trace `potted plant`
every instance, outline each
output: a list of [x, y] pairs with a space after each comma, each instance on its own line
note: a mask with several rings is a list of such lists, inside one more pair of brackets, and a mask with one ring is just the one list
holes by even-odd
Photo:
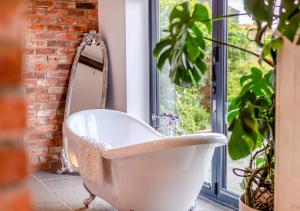
[[204, 4], [196, 3], [191, 10], [188, 1], [177, 5], [172, 11], [169, 18], [169, 27], [164, 31], [168, 34], [157, 43], [153, 53], [157, 60], [157, 66], [160, 71], [165, 64], [169, 63], [170, 73], [169, 77], [174, 84], [184, 87], [198, 86], [207, 70], [206, 57], [205, 51], [207, 42], [214, 42], [247, 52], [258, 57], [258, 62], [268, 64], [270, 70], [264, 74], [260, 68], [252, 67], [251, 74], [240, 78], [242, 89], [238, 96], [231, 101], [228, 111], [229, 130], [231, 134], [228, 146], [229, 154], [234, 161], [250, 156], [249, 165], [243, 169], [233, 169], [236, 175], [243, 177], [242, 185], [245, 191], [240, 200], [240, 210], [244, 211], [259, 210], [273, 211], [274, 207], [275, 143], [275, 109], [276, 63], [277, 53], [285, 38], [291, 41], [295, 41], [300, 45], [300, 39], [297, 35], [300, 25], [300, 2], [283, 0], [279, 2], [274, 0], [245, 0], [244, 4], [246, 13], [252, 17], [256, 24], [254, 41], [261, 50], [261, 55], [241, 47], [211, 39], [212, 22], [221, 19], [241, 15], [235, 14], [219, 17], [211, 17], [209, 7]]

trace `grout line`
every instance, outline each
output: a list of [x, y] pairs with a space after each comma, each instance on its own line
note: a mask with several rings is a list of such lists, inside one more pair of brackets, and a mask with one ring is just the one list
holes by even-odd
[[68, 205], [68, 204], [58, 197], [57, 196], [44, 182], [34, 175], [29, 175], [38, 182], [45, 188], [59, 201], [66, 207], [70, 210], [74, 211], [72, 210], [75, 210]]

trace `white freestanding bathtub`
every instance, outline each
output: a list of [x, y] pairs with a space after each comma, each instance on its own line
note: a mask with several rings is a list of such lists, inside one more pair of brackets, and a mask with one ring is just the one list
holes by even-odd
[[[70, 159], [75, 168], [78, 164], [77, 161], [79, 153], [78, 146], [83, 143], [87, 146], [92, 143], [86, 141], [86, 137], [109, 144], [112, 148], [108, 149], [100, 148], [102, 157], [98, 160], [103, 164], [103, 182], [100, 183], [83, 178], [85, 186], [94, 194], [105, 200], [120, 211], [187, 211], [194, 203], [201, 189], [211, 161], [215, 147], [226, 144], [227, 139], [224, 135], [213, 133], [206, 133], [195, 135], [191, 135], [176, 137], [165, 137], [157, 132], [145, 123], [124, 113], [110, 110], [87, 110], [73, 114], [64, 122], [63, 131], [69, 142], [69, 153]], [[87, 158], [91, 160], [85, 162], [96, 163], [91, 158]], [[91, 172], [99, 169], [95, 167]]]

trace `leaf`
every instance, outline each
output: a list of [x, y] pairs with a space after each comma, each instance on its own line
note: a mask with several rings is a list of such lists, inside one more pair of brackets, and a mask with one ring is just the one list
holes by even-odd
[[251, 91], [256, 95], [258, 96], [262, 96], [266, 97], [270, 102], [271, 100], [272, 95], [274, 92], [274, 88], [272, 82], [267, 80], [263, 77], [262, 72], [259, 68], [255, 67], [252, 67], [251, 70], [251, 74], [247, 76], [243, 76], [240, 80], [241, 86], [243, 87], [241, 92], [240, 95], [241, 96], [245, 94], [246, 92]]
[[208, 69], [206, 63], [205, 64], [203, 60], [198, 58], [196, 61], [195, 65], [197, 69], [199, 69], [202, 73], [202, 74], [206, 73], [207, 69]]
[[158, 60], [157, 67], [159, 70], [163, 70], [162, 69], [166, 62], [169, 57], [170, 59], [170, 54], [172, 50], [173, 49], [169, 48], [160, 55]]
[[253, 16], [255, 20], [259, 21], [263, 21], [267, 22], [270, 27], [272, 23], [273, 14], [274, 10], [274, 1], [276, 0], [244, 0], [244, 4], [245, 10]]
[[203, 38], [203, 34], [196, 24], [194, 23], [193, 22], [191, 29], [196, 40], [199, 46], [203, 49], [205, 49], [205, 42]]
[[277, 50], [282, 46], [283, 42], [283, 38], [281, 37], [276, 37], [276, 38], [271, 40], [270, 44], [272, 49], [275, 50]]
[[[205, 25], [212, 21], [206, 21], [210, 16], [209, 8], [203, 5], [197, 5], [192, 13], [190, 11], [189, 2], [187, 1], [178, 5], [173, 9], [169, 18], [170, 23], [168, 29], [164, 30], [168, 32], [166, 37], [162, 38], [155, 48], [153, 52], [154, 57], [158, 59], [157, 66], [161, 71], [167, 61], [171, 64], [169, 65], [170, 72], [169, 77], [174, 84], [185, 87], [191, 87], [196, 85], [200, 85], [203, 75], [207, 71], [205, 41], [203, 37], [204, 30], [197, 25], [205, 24], [198, 21], [206, 18]], [[195, 20], [190, 14], [194, 14], [199, 19]], [[198, 12], [194, 11], [198, 9]], [[197, 13], [201, 11], [201, 14]]]
[[198, 45], [197, 43], [191, 36], [187, 35], [185, 46], [189, 60], [194, 61], [196, 61], [197, 58], [200, 54], [200, 49], [198, 49]]
[[239, 117], [241, 121], [244, 130], [248, 135], [248, 136], [252, 138], [253, 140], [254, 145], [256, 145], [257, 135], [258, 137], [259, 132], [256, 120], [255, 121], [254, 107], [251, 103], [247, 103], [247, 105], [241, 109], [240, 110]]
[[293, 42], [297, 32], [299, 30], [300, 26], [300, 4], [299, 0], [296, 5], [294, 1], [290, 0], [292, 1], [281, 1], [280, 11], [279, 18], [280, 16], [279, 23], [277, 29], [280, 32], [285, 36], [292, 42]]
[[228, 124], [231, 124], [234, 119], [235, 118], [236, 118], [239, 113], [239, 109], [235, 109], [233, 110], [229, 112], [228, 111], [227, 120]]
[[163, 49], [171, 45], [172, 44], [172, 40], [168, 38], [169, 39], [163, 39], [158, 43], [157, 43], [153, 52], [153, 56], [156, 58], [157, 58]]
[[198, 21], [204, 24], [206, 27], [209, 33], [211, 33], [212, 29], [212, 25], [210, 11], [208, 7], [206, 5], [198, 3], [198, 4], [195, 5], [195, 8], [192, 17], [195, 21]]
[[187, 1], [185, 2], [180, 4], [176, 6], [175, 6], [170, 15], [170, 24], [174, 24], [180, 22], [187, 22], [189, 19], [190, 13], [190, 9], [189, 2]]
[[257, 157], [255, 161], [256, 162], [256, 166], [259, 167], [263, 164], [265, 159], [262, 157]]
[[234, 160], [237, 160], [246, 157], [251, 154], [251, 153], [253, 149], [253, 144], [249, 144], [249, 141], [245, 132], [243, 129], [241, 122], [238, 118], [235, 118], [232, 122], [231, 126], [230, 127], [230, 131], [232, 131], [232, 134], [228, 143], [228, 148], [230, 157]]

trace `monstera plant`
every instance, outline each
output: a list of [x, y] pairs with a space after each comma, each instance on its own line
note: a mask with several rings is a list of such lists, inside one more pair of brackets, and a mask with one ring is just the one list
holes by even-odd
[[240, 46], [235, 46], [229, 43], [225, 43], [211, 38], [212, 22], [225, 18], [241, 15], [235, 14], [219, 17], [212, 17], [208, 5], [196, 3], [191, 10], [189, 2], [178, 4], [172, 11], [169, 18], [169, 26], [165, 30], [166, 36], [162, 38], [156, 46], [153, 53], [157, 60], [157, 67], [161, 71], [165, 64], [169, 65], [171, 81], [177, 85], [184, 87], [198, 86], [208, 68], [205, 50], [208, 42], [214, 42], [244, 51], [258, 57], [258, 63], [267, 63], [270, 69], [265, 75], [260, 68], [251, 67], [251, 74], [240, 78], [242, 89], [238, 96], [231, 101], [228, 111], [229, 130], [231, 134], [228, 146], [229, 154], [234, 161], [250, 156], [249, 165], [243, 169], [233, 169], [236, 175], [243, 177], [242, 187], [246, 190], [241, 199], [245, 205], [254, 209], [270, 211], [274, 209], [274, 200], [275, 132], [275, 112], [276, 58], [277, 53], [285, 38], [300, 45], [300, 37], [296, 35], [300, 27], [300, 1], [284, 0], [279, 1], [271, 0], [244, 0], [245, 11], [256, 23], [254, 41], [260, 49], [260, 54], [244, 49]]

